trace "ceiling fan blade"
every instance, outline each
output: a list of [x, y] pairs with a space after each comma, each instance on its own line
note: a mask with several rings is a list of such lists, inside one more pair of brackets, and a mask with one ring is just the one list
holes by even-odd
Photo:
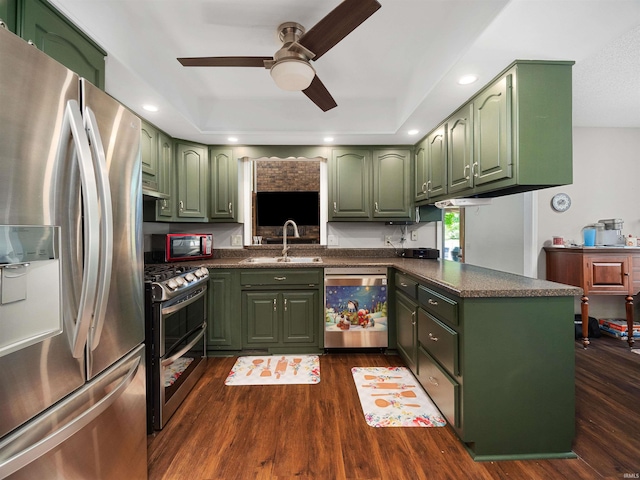
[[325, 112], [337, 106], [337, 104], [324, 85], [316, 75], [307, 89], [303, 90], [303, 93], [321, 109]]
[[303, 35], [299, 38], [298, 42], [306, 48], [315, 54], [314, 61], [320, 57], [344, 38], [380, 8], [381, 4], [375, 0], [345, 0]]
[[193, 66], [198, 67], [258, 67], [265, 68], [264, 61], [273, 61], [273, 57], [193, 57], [189, 58], [180, 58], [176, 59], [184, 66], [191, 67]]

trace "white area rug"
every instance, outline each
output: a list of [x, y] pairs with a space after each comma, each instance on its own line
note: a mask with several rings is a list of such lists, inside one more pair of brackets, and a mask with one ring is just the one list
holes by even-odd
[[319, 357], [315, 355], [275, 355], [271, 356], [245, 356], [239, 357], [228, 375], [225, 384], [230, 386], [239, 385], [266, 385], [289, 384], [316, 384], [320, 382], [320, 370]]
[[438, 427], [446, 425], [446, 421], [408, 368], [404, 367], [353, 367], [352, 373], [367, 424], [373, 427]]

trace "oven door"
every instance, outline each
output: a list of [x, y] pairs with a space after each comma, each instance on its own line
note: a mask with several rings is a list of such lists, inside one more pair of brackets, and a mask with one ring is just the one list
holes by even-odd
[[207, 285], [203, 286], [183, 297], [160, 303], [158, 351], [158, 356], [155, 367], [157, 377], [154, 381], [157, 396], [155, 421], [155, 429], [161, 429], [185, 398], [202, 374], [206, 363], [206, 353]]

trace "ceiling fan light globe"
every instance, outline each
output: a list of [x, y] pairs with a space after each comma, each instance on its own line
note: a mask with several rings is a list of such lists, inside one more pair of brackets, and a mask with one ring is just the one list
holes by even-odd
[[315, 72], [312, 66], [308, 63], [301, 60], [292, 59], [290, 60], [282, 60], [273, 65], [270, 70], [270, 73], [277, 86], [283, 90], [290, 91], [301, 91], [307, 89], [315, 76]]

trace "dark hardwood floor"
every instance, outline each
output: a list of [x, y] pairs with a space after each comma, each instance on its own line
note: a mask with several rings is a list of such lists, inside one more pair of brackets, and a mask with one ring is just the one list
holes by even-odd
[[149, 479], [221, 479], [300, 479], [304, 480], [363, 479], [415, 480], [420, 479], [619, 479], [640, 477], [640, 355], [632, 353], [625, 342], [609, 338], [598, 338], [585, 350], [576, 341], [576, 433], [573, 450], [579, 457], [575, 459], [485, 462], [474, 462], [450, 427], [436, 428], [371, 428], [365, 423], [350, 369], [354, 366], [380, 366], [403, 365], [399, 356], [370, 354], [330, 354], [321, 356], [321, 382], [316, 385], [252, 386], [224, 386], [225, 379], [236, 358], [211, 358], [206, 372], [182, 406], [162, 431], [148, 437]]

